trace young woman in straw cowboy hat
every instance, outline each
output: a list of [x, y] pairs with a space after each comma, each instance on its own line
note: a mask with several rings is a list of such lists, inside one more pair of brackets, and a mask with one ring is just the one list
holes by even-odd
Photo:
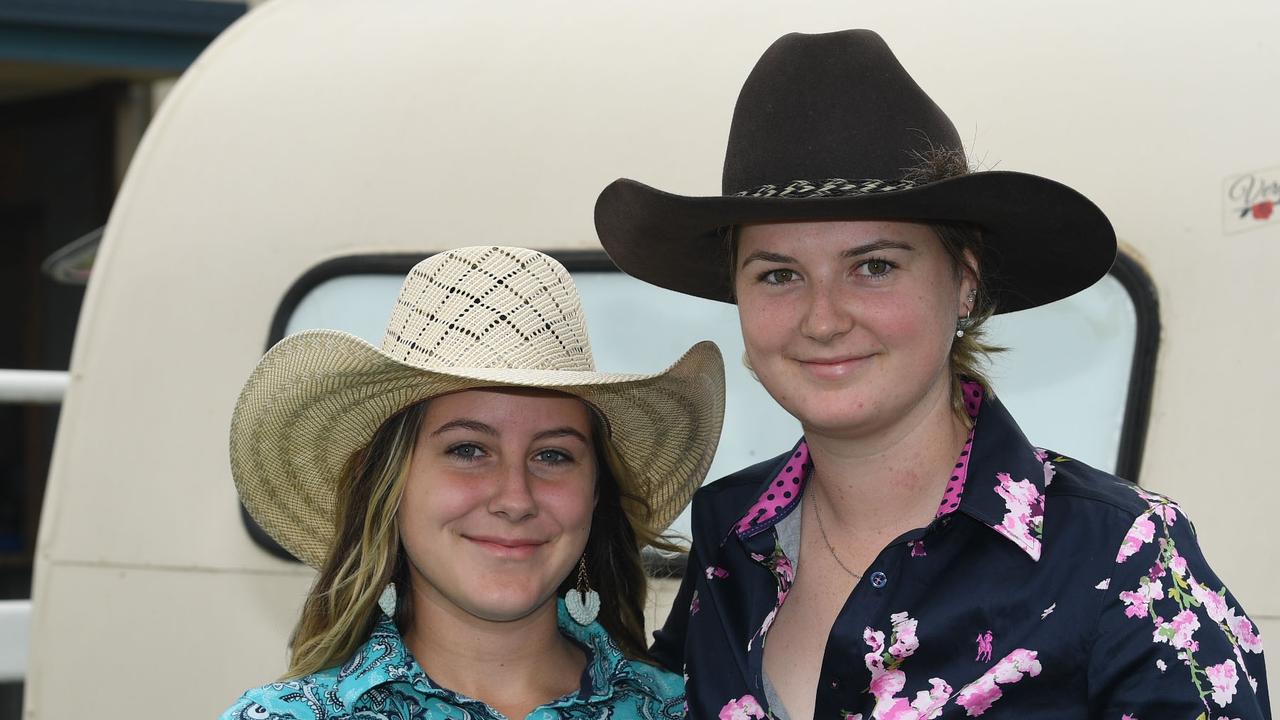
[[1260, 639], [1253, 625], [1202, 557], [1192, 525], [1175, 502], [1028, 442], [983, 377], [982, 322], [991, 315], [1045, 304], [1086, 288], [1107, 272], [1115, 255], [1115, 235], [1105, 215], [1084, 196], [1051, 180], [1016, 172], [969, 172], [954, 125], [908, 75], [879, 36], [866, 30], [782, 37], [765, 53], [745, 83], [732, 120], [721, 197], [673, 196], [624, 178], [603, 190], [595, 218], [603, 245], [623, 271], [660, 286], [738, 305], [748, 362], [766, 389], [803, 426], [804, 436], [788, 453], [710, 484], [694, 497], [692, 549], [684, 586], [652, 652], [670, 669], [686, 673], [690, 715], [699, 718], [930, 718], [984, 715], [1025, 718], [1269, 718]]
[[451, 250], [417, 264], [403, 285], [380, 349], [339, 331], [313, 330], [290, 336], [268, 351], [249, 379], [236, 406], [231, 433], [232, 470], [241, 498], [256, 521], [287, 550], [319, 571], [293, 637], [289, 668], [283, 679], [246, 692], [224, 718], [667, 718], [683, 716], [682, 678], [647, 663], [642, 612], [646, 585], [638, 550], [646, 544], [664, 546], [658, 534], [684, 507], [706, 473], [717, 443], [723, 414], [723, 367], [715, 345], [700, 342], [662, 374], [626, 375], [595, 372], [578, 293], [564, 267], [541, 253], [515, 248], [485, 247]]

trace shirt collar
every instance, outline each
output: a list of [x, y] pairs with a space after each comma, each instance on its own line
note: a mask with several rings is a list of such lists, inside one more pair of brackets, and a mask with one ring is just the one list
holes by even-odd
[[[427, 676], [404, 643], [394, 621], [384, 613], [379, 612], [379, 618], [368, 638], [345, 664], [339, 668], [334, 689], [346, 708], [353, 708], [363, 695], [377, 687], [392, 683], [407, 683], [420, 693], [441, 698], [450, 703], [461, 705], [481, 702], [461, 695], [437, 685]], [[587, 657], [579, 693], [567, 695], [547, 706], [552, 708], [604, 701], [612, 697], [615, 686], [633, 672], [630, 664], [610, 638], [606, 630], [597, 622], [582, 626], [570, 617], [562, 599], [557, 599], [557, 622], [560, 632], [582, 648]]]
[[[975, 423], [969, 439], [956, 464], [956, 472], [948, 486], [938, 512], [939, 517], [956, 510], [975, 518], [1015, 544], [1037, 562], [1041, 552], [1044, 494], [1054, 472], [1045, 452], [1031, 445], [1002, 404], [993, 396], [985, 396], [978, 383], [965, 382], [962, 386], [966, 410]], [[742, 540], [747, 540], [774, 526], [798, 506], [810, 474], [811, 464], [807, 442], [802, 438], [772, 472], [753, 503], [735, 524], [734, 531]]]

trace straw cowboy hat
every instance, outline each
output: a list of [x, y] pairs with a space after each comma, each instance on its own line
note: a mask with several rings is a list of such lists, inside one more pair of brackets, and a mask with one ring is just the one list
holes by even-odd
[[964, 154], [954, 124], [911, 78], [878, 34], [864, 29], [814, 35], [789, 34], [776, 41], [760, 59], [743, 86], [734, 112], [727, 148], [720, 196], [688, 197], [666, 193], [633, 180], [619, 179], [605, 188], [596, 203], [595, 222], [603, 246], [620, 269], [647, 282], [684, 293], [733, 303], [729, 245], [722, 232], [727, 226], [775, 221], [876, 219], [922, 222], [955, 221], [977, 225], [983, 233], [983, 283], [998, 313], [1049, 303], [1090, 286], [1108, 271], [1115, 257], [1115, 233], [1103, 212], [1083, 195], [1057, 182], [1030, 174], [1002, 171], [976, 172], [927, 183], [911, 180], [911, 169], [933, 150]]
[[724, 403], [723, 363], [714, 343], [699, 342], [665, 372], [647, 375], [596, 372], [579, 295], [567, 270], [552, 258], [532, 250], [501, 247], [474, 247], [447, 251], [424, 260], [410, 271], [400, 292], [379, 349], [354, 336], [331, 330], [306, 330], [283, 339], [262, 358], [241, 392], [232, 421], [230, 447], [233, 476], [241, 499], [255, 521], [285, 549], [314, 568], [323, 565], [335, 536], [335, 487], [344, 463], [395, 413], [421, 400], [470, 388], [504, 386], [545, 388], [579, 397], [602, 415], [612, 447], [626, 471], [620, 478], [624, 492], [645, 499], [652, 510], [647, 522], [662, 529], [685, 507], [709, 468], [720, 435]]

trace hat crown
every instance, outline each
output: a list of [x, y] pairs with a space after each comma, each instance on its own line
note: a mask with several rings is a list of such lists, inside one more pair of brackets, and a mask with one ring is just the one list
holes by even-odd
[[922, 155], [931, 149], [964, 152], [953, 123], [909, 75], [880, 36], [869, 30], [849, 30], [822, 34], [791, 33], [774, 42], [757, 63], [744, 84], [733, 114], [721, 188], [725, 195], [799, 179], [898, 179], [920, 162]]
[[437, 254], [415, 265], [404, 281], [383, 337], [382, 351], [399, 362], [423, 368], [494, 368], [528, 370], [595, 371], [579, 295], [570, 274], [560, 263], [540, 252], [519, 248], [488, 246], [461, 248]]

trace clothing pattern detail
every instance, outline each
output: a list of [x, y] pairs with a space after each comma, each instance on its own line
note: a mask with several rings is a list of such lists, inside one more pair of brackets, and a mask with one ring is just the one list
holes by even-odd
[[[411, 720], [506, 720], [500, 713], [483, 702], [435, 685], [413, 658], [392, 620], [383, 613], [365, 643], [342, 665], [295, 680], [273, 683], [248, 691], [222, 716], [222, 720], [336, 720], [340, 718], [393, 718]], [[557, 604], [557, 622], [561, 632], [584, 650], [588, 660], [581, 688], [535, 710], [530, 717], [585, 720], [606, 717], [616, 720], [674, 720], [685, 717], [685, 699], [681, 677], [624, 657], [597, 621], [583, 627], [570, 618], [561, 599]]]
[[[1178, 505], [1164, 497], [1135, 487], [1134, 491], [1147, 503], [1148, 509], [1137, 517], [1123, 540], [1116, 557], [1117, 565], [1129, 562], [1146, 546], [1156, 542], [1156, 560], [1140, 579], [1137, 587], [1120, 591], [1119, 598], [1126, 605], [1125, 616], [1134, 619], [1148, 619], [1153, 626], [1152, 643], [1167, 644], [1176, 651], [1176, 657], [1186, 668], [1207, 713], [1215, 712], [1213, 707], [1226, 708], [1236, 694], [1241, 675], [1253, 691], [1257, 690], [1258, 680], [1250, 675], [1243, 653], [1262, 653], [1262, 640], [1251, 621], [1228, 604], [1226, 587], [1214, 588], [1201, 583], [1190, 570], [1187, 560], [1180, 554], [1171, 530], [1179, 521], [1186, 522]], [[1233, 657], [1204, 657], [1197, 632], [1219, 631], [1228, 641]]]
[[980, 385], [971, 381], [967, 381], [962, 384], [961, 390], [966, 411], [973, 423], [966, 441], [944, 491], [943, 497], [935, 516], [939, 518], [954, 512], [959, 506], [968, 472], [969, 460], [971, 456], [976, 428], [976, 421], [979, 411], [983, 392]]

